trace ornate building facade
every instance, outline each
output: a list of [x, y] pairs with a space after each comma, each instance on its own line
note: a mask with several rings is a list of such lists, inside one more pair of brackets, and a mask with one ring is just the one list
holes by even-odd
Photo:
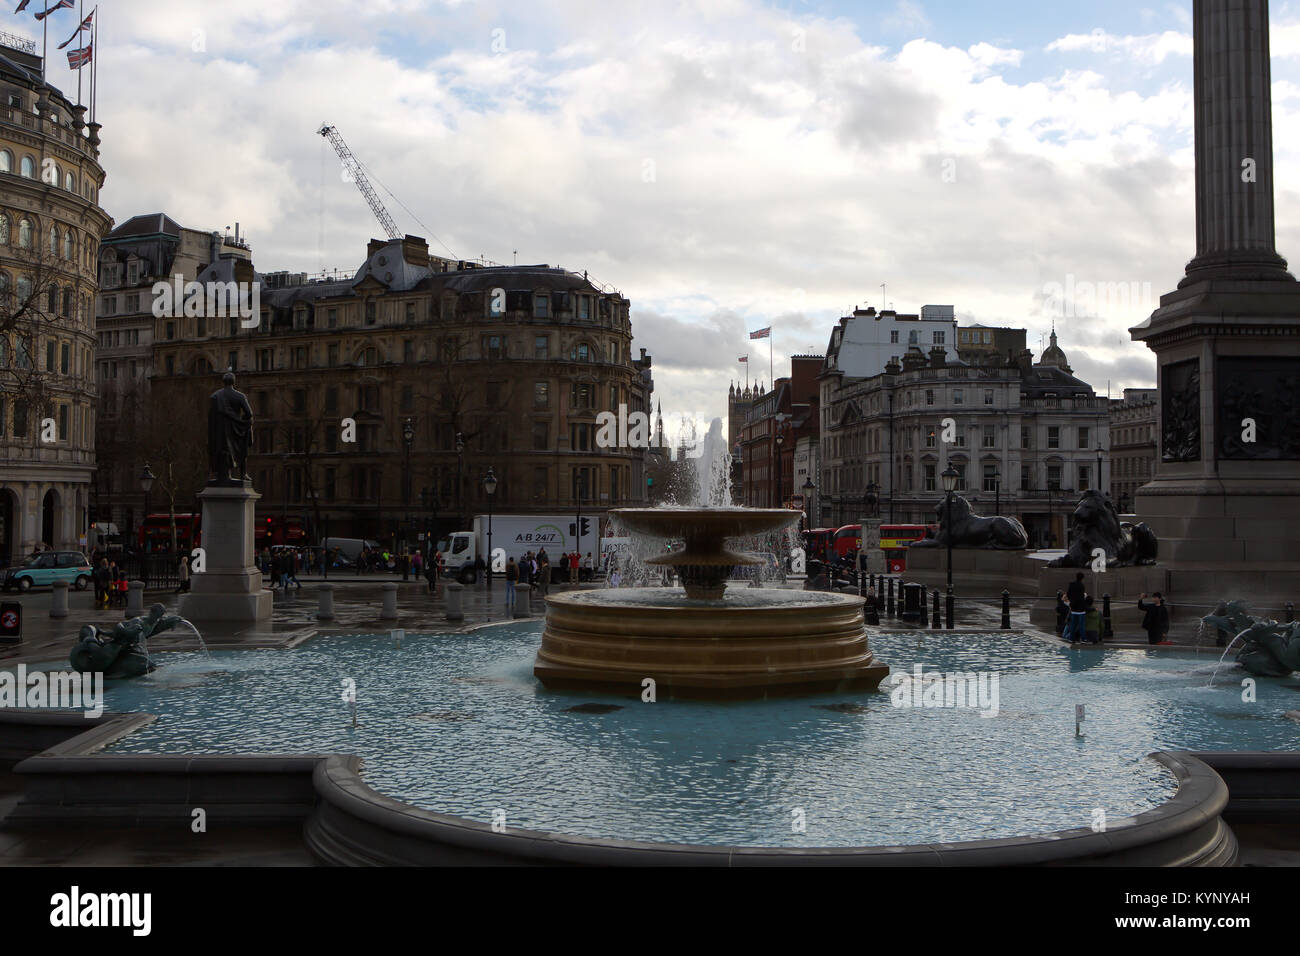
[[409, 236], [393, 241], [371, 240], [365, 262], [352, 279], [311, 281], [302, 276], [262, 276], [260, 321], [251, 329], [236, 320], [160, 319], [154, 323], [154, 422], [174, 407], [195, 408], [219, 384], [220, 372], [232, 367], [257, 416], [249, 470], [261, 495], [258, 514], [300, 518], [318, 534], [409, 541], [413, 530], [452, 530], [490, 507], [483, 480], [490, 467], [498, 482], [490, 504], [494, 513], [600, 515], [609, 508], [646, 502], [645, 448], [599, 442], [598, 414], [651, 414], [651, 357], [633, 354], [628, 300], [576, 274], [548, 266], [480, 267], [430, 256], [425, 240]]
[[97, 203], [106, 176], [99, 162], [100, 124], [85, 122], [86, 110], [43, 81], [34, 44], [7, 37], [0, 40], [0, 563], [18, 559], [43, 543], [55, 548], [75, 548], [86, 529], [94, 454], [96, 392], [93, 329], [97, 247], [112, 221]]
[[1111, 435], [1112, 499], [1121, 513], [1129, 513], [1136, 502], [1137, 490], [1155, 477], [1158, 459], [1156, 426], [1158, 395], [1157, 389], [1124, 389], [1122, 398], [1110, 402]]
[[893, 522], [923, 524], [935, 521], [934, 505], [943, 497], [942, 473], [951, 465], [958, 471], [957, 491], [973, 501], [977, 513], [1015, 516], [1025, 525], [1033, 547], [1064, 545], [1070, 509], [1078, 492], [1098, 486], [1098, 451], [1108, 448], [1108, 402], [1073, 375], [1053, 335], [1053, 345], [1036, 365], [1026, 350], [1015, 361], [971, 366], [947, 362], [943, 351], [936, 348], [927, 356], [913, 349], [879, 375], [855, 380], [830, 369], [822, 373], [820, 526], [835, 527], [859, 521], [868, 483], [876, 484], [881, 518]]

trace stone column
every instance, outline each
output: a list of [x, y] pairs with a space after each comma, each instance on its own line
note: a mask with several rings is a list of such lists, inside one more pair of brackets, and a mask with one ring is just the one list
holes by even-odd
[[1195, 0], [1193, 13], [1195, 124], [1196, 256], [1188, 264], [1183, 285], [1211, 276], [1286, 279], [1286, 262], [1275, 251], [1270, 49], [1267, 0]]

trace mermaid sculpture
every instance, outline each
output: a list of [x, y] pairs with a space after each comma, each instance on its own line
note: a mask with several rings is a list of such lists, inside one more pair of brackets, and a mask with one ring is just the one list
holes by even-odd
[[139, 644], [152, 635], [169, 629], [182, 622], [182, 618], [175, 615], [166, 615], [162, 604], [153, 604], [145, 616], [133, 618], [117, 624], [110, 630], [102, 630], [94, 625], [85, 625], [80, 629], [78, 641], [70, 653], [70, 663], [75, 672], [101, 672], [106, 679], [142, 676], [156, 668]]
[[1235, 635], [1234, 641], [1240, 640], [1244, 646], [1235, 659], [1250, 673], [1257, 676], [1285, 677], [1300, 668], [1300, 621], [1286, 623], [1250, 616], [1243, 601], [1235, 600], [1219, 604], [1214, 613], [1202, 617], [1203, 622]]

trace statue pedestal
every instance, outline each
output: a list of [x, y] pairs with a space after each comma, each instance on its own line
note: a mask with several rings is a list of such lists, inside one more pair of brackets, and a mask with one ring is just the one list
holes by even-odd
[[180, 598], [178, 613], [190, 621], [249, 623], [270, 620], [273, 603], [272, 593], [262, 588], [262, 576], [254, 564], [254, 503], [262, 497], [247, 486], [210, 486], [197, 496], [202, 503], [202, 545], [204, 553], [204, 571], [191, 574], [191, 591]]

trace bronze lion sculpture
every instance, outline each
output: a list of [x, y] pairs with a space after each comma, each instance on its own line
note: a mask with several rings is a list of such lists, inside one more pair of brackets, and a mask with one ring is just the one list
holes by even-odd
[[1083, 493], [1072, 514], [1070, 547], [1065, 555], [1050, 562], [1048, 567], [1065, 567], [1086, 568], [1093, 564], [1095, 550], [1100, 549], [1105, 553], [1107, 567], [1154, 564], [1158, 553], [1158, 542], [1156, 536], [1145, 523], [1121, 522], [1110, 498], [1094, 488]]
[[946, 499], [941, 500], [934, 508], [940, 524], [938, 532], [932, 537], [928, 537], [912, 542], [910, 547], [947, 547], [951, 532], [953, 547], [990, 548], [1014, 550], [1026, 549], [1028, 542], [1028, 537], [1022, 525], [1016, 519], [1002, 516], [985, 517], [974, 514], [968, 499], [959, 495], [952, 495], [952, 529], [947, 528], [947, 514]]

